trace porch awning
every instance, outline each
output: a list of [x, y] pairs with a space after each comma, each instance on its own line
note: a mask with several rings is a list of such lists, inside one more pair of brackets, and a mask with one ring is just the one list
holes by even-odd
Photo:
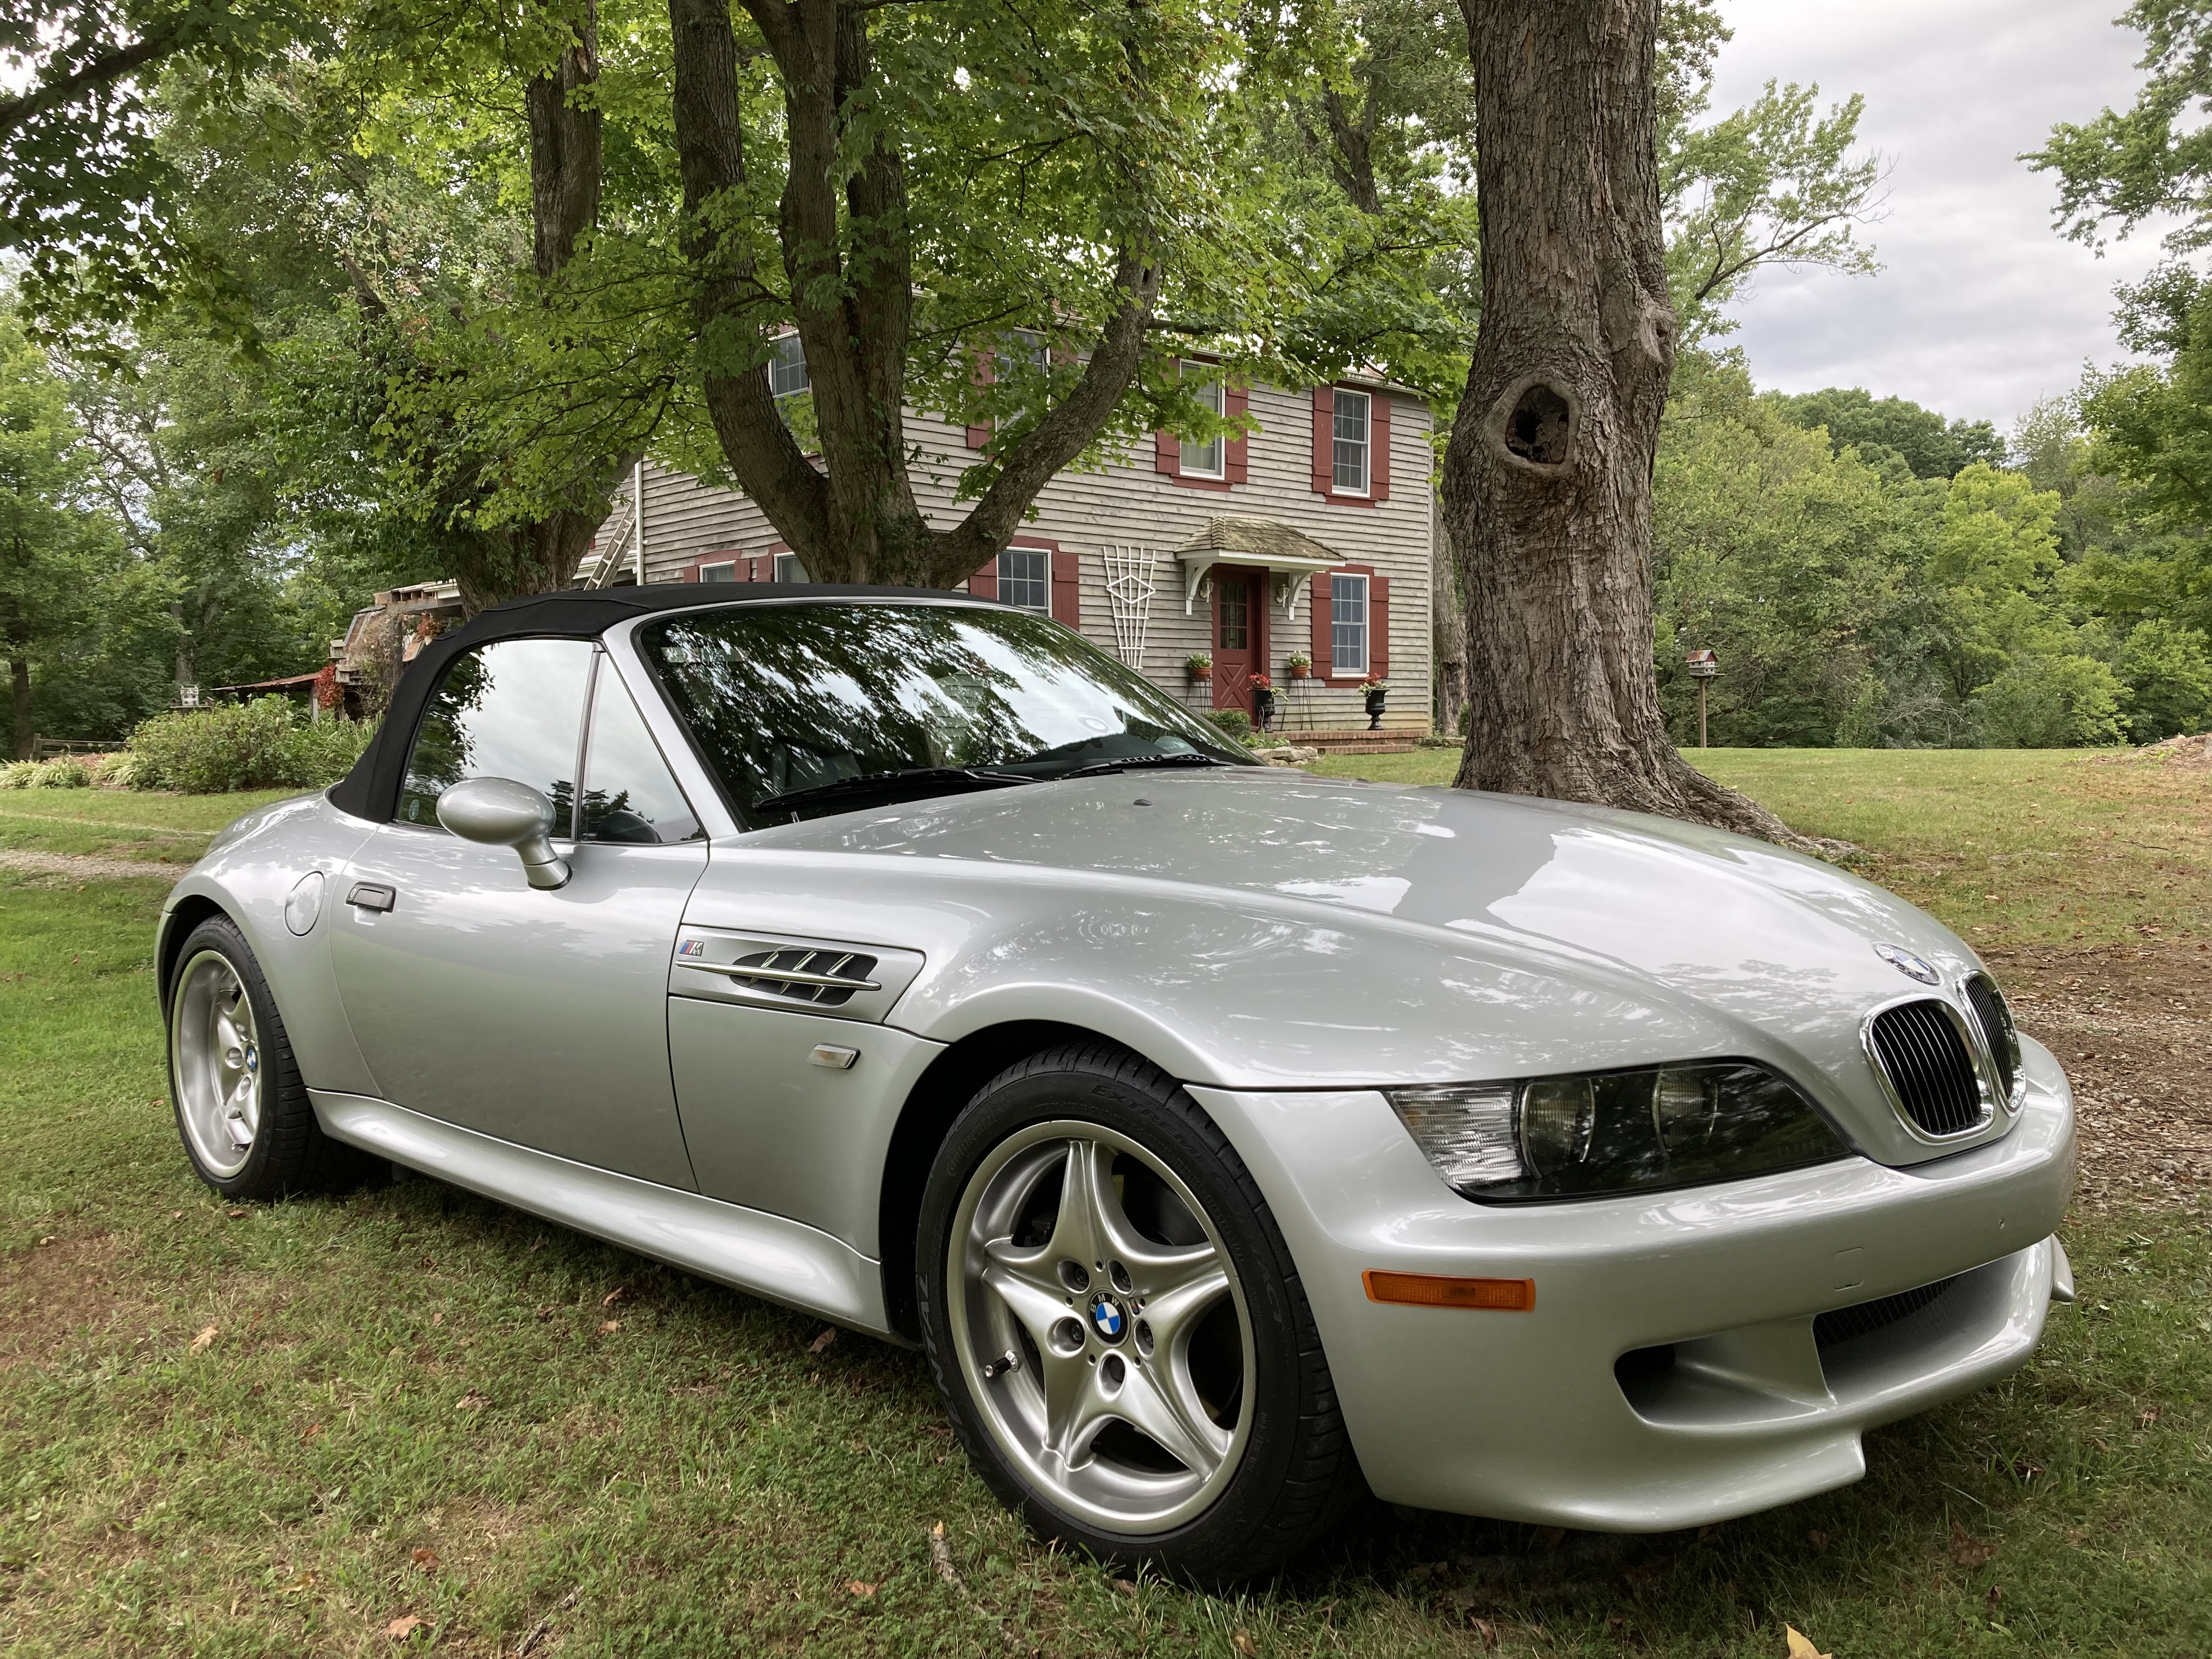
[[1278, 520], [1257, 517], [1222, 514], [1212, 517], [1175, 550], [1185, 570], [1186, 615], [1192, 615], [1197, 596], [1211, 568], [1218, 562], [1259, 568], [1273, 574], [1287, 619], [1295, 620], [1297, 599], [1309, 576], [1345, 564], [1345, 558], [1311, 538]]

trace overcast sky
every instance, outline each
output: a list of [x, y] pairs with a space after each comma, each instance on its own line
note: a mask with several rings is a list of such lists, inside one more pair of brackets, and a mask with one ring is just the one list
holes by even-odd
[[2125, 106], [2139, 82], [2140, 36], [2111, 25], [2126, 0], [1723, 0], [1735, 37], [1717, 59], [1717, 112], [1751, 101], [1766, 79], [1819, 82], [1825, 102], [1858, 91], [1867, 98], [1862, 139], [1893, 160], [1887, 219], [1870, 232], [1885, 269], [1872, 278], [1816, 272], [1768, 274], [1738, 307], [1741, 343], [1760, 386], [1801, 392], [1835, 384], [1905, 397], [1955, 416], [1992, 420], [2003, 430], [2039, 398], [2072, 389], [2086, 360], [2106, 365], [2123, 357], [2111, 323], [2114, 283], [2140, 276], [2155, 259], [2155, 234], [2113, 246], [2102, 258], [2051, 231], [2055, 183], [2013, 159], [2041, 145], [2055, 121], [2089, 119], [2106, 106]]

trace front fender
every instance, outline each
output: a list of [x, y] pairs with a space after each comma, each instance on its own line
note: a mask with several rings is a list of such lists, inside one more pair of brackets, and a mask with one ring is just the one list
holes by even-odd
[[[343, 880], [352, 856], [375, 828], [337, 809], [321, 796], [307, 795], [281, 801], [246, 815], [222, 834], [210, 850], [170, 891], [155, 932], [161, 1003], [166, 1018], [168, 982], [185, 932], [217, 909], [236, 924], [261, 967], [303, 1079], [313, 1088], [374, 1095], [375, 1085], [344, 1015], [328, 951], [329, 931], [343, 901]], [[312, 872], [322, 873], [325, 884], [319, 910], [306, 936], [295, 936], [286, 925], [284, 906], [295, 886]]]

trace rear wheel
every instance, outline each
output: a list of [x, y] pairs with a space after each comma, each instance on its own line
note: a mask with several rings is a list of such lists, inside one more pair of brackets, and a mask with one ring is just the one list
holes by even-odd
[[1115, 1048], [1097, 1045], [1066, 1048], [1025, 1060], [987, 1085], [954, 1125], [933, 1170], [922, 1215], [918, 1290], [930, 1357], [949, 1410], [984, 1479], [1042, 1529], [1113, 1560], [1146, 1561], [1184, 1577], [1218, 1581], [1263, 1571], [1324, 1530], [1363, 1490], [1307, 1304], [1282, 1240], [1240, 1160], [1185, 1091], [1153, 1067]]
[[355, 1184], [374, 1167], [369, 1158], [322, 1134], [291, 1053], [287, 1035], [253, 952], [228, 917], [214, 916], [195, 927], [180, 948], [170, 988], [168, 1027], [171, 1095], [185, 1151], [201, 1180], [228, 1199], [268, 1201], [298, 1192], [334, 1189]]

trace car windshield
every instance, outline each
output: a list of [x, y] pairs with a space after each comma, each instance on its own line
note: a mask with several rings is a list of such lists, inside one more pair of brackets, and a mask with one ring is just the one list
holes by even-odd
[[734, 805], [754, 824], [854, 810], [880, 801], [1042, 781], [1086, 769], [1251, 763], [1251, 757], [1146, 680], [1056, 623], [1025, 613], [961, 605], [756, 603], [672, 617], [641, 630], [639, 641]]

